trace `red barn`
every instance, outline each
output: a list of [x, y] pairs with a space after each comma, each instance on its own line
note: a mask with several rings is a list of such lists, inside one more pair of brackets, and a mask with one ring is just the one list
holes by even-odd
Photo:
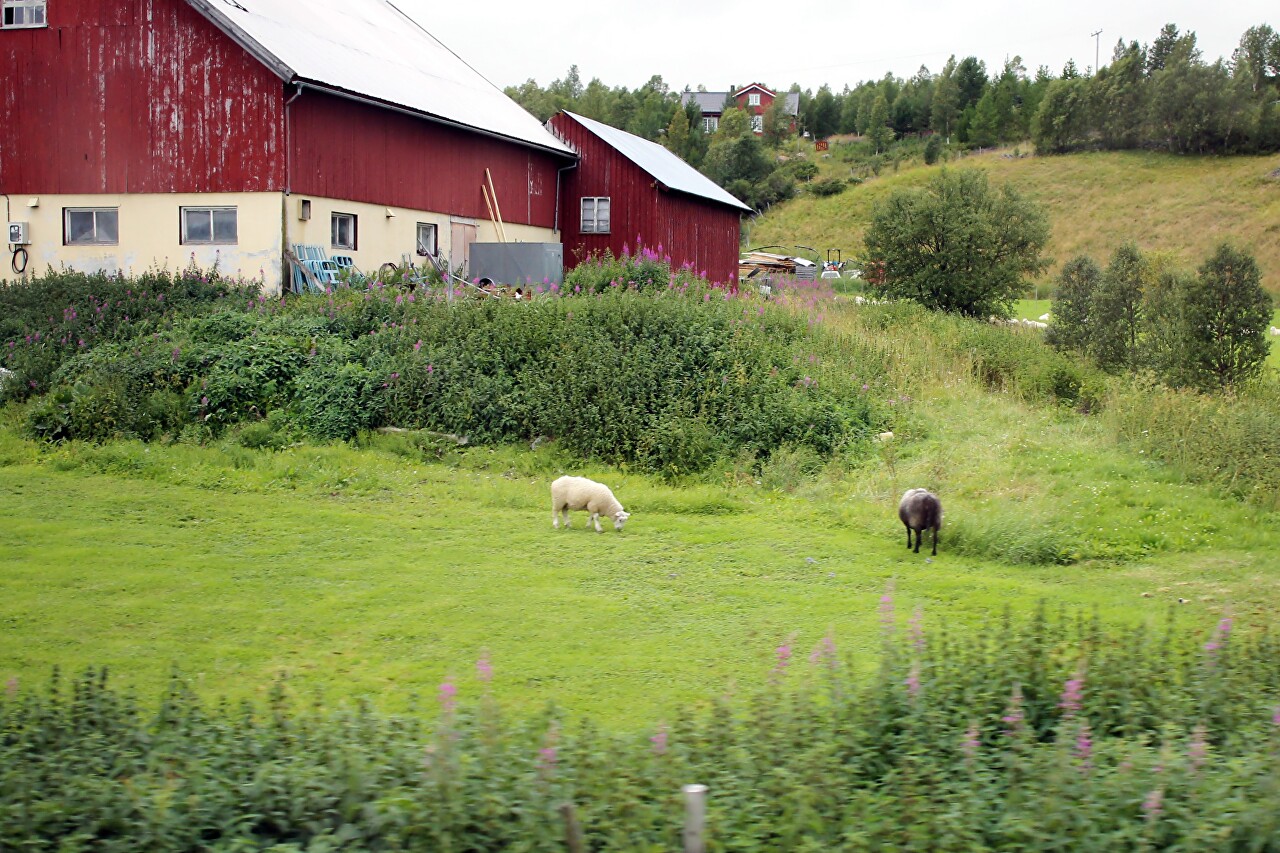
[[284, 249], [295, 243], [319, 244], [332, 254], [351, 255], [366, 270], [429, 250], [464, 264], [471, 241], [497, 239], [481, 187], [491, 179], [508, 239], [556, 243], [558, 173], [577, 157], [532, 117], [386, 0], [4, 0], [0, 28], [0, 104], [0, 189], [8, 221], [27, 224], [10, 235], [15, 266], [25, 254], [32, 269], [65, 264], [81, 269], [140, 270], [151, 265], [218, 264], [222, 272], [264, 278], [269, 291], [281, 288]]
[[626, 250], [637, 251], [645, 247], [670, 255], [674, 266], [688, 265], [712, 281], [728, 285], [736, 280], [739, 256], [740, 216], [752, 210], [661, 145], [573, 113], [561, 112], [548, 122], [558, 137], [581, 156], [578, 168], [567, 171], [563, 179], [562, 235], [566, 267], [573, 267], [589, 256], [609, 249], [616, 257]]

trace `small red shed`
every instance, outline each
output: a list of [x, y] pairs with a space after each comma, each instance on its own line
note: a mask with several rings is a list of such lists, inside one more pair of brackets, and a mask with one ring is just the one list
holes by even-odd
[[566, 111], [553, 116], [548, 124], [556, 136], [580, 155], [579, 166], [563, 173], [561, 230], [566, 268], [571, 268], [590, 256], [608, 250], [616, 256], [649, 248], [669, 256], [674, 266], [688, 266], [711, 281], [730, 287], [736, 283], [740, 244], [740, 217], [752, 209], [660, 145], [602, 123]]

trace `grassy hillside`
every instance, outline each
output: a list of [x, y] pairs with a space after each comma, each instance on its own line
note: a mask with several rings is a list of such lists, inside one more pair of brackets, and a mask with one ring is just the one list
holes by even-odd
[[[1143, 250], [1173, 252], [1189, 266], [1199, 265], [1221, 239], [1232, 239], [1255, 254], [1262, 270], [1264, 287], [1280, 294], [1280, 179], [1270, 176], [1280, 168], [1280, 155], [1261, 157], [1180, 157], [1149, 152], [1091, 153], [1057, 157], [1011, 157], [1007, 151], [966, 157], [959, 164], [986, 169], [995, 183], [1007, 182], [1046, 205], [1053, 231], [1048, 251], [1057, 266], [1083, 251], [1103, 262], [1120, 243], [1135, 239]], [[803, 197], [776, 207], [748, 226], [748, 245], [801, 244], [821, 250], [840, 248], [848, 258], [857, 254], [872, 205], [896, 187], [922, 185], [937, 167], [918, 166], [895, 173], [886, 169], [882, 176], [830, 198]], [[824, 173], [839, 174], [840, 166], [824, 160]]]

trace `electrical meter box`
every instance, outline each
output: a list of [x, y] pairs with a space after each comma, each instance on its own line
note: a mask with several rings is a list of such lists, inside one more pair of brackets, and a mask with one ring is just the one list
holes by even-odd
[[30, 243], [29, 234], [29, 223], [25, 222], [10, 222], [8, 225], [8, 243], [12, 245], [27, 245]]

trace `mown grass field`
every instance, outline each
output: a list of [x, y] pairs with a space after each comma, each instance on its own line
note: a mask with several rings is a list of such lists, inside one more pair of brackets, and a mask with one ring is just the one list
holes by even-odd
[[[1106, 152], [1054, 157], [1010, 157], [1007, 150], [966, 157], [950, 167], [978, 167], [988, 172], [994, 184], [1008, 183], [1046, 206], [1053, 232], [1046, 252], [1055, 262], [1045, 281], [1066, 261], [1080, 253], [1088, 253], [1102, 264], [1118, 246], [1132, 239], [1145, 251], [1170, 252], [1189, 268], [1198, 267], [1221, 240], [1230, 239], [1254, 254], [1262, 271], [1264, 288], [1280, 294], [1280, 180], [1272, 176], [1280, 167], [1280, 154], [1263, 157], [1184, 157], [1148, 152]], [[829, 198], [802, 197], [777, 206], [746, 227], [750, 246], [799, 243], [819, 249], [840, 248], [846, 257], [857, 257], [873, 204], [898, 187], [923, 185], [938, 168], [919, 165], [896, 172], [886, 169], [881, 176]], [[833, 159], [822, 161], [824, 174], [840, 175], [848, 170]]]
[[[457, 677], [463, 699], [479, 690], [473, 662], [487, 649], [495, 670], [493, 691], [506, 706], [526, 712], [550, 702], [618, 728], [641, 726], [716, 695], [743, 693], [767, 680], [778, 646], [790, 641], [801, 658], [828, 632], [868, 670], [876, 664], [882, 595], [891, 587], [900, 624], [918, 607], [926, 623], [982, 631], [1007, 607], [1024, 614], [1041, 601], [1114, 622], [1161, 621], [1173, 607], [1189, 630], [1200, 630], [1227, 613], [1245, 630], [1268, 624], [1280, 597], [1280, 553], [1275, 515], [1213, 492], [1115, 442], [1104, 420], [985, 391], [952, 363], [931, 357], [929, 342], [889, 344], [910, 408], [895, 439], [868, 458], [799, 475], [783, 457], [758, 474], [728, 466], [703, 482], [668, 484], [632, 474], [576, 464], [549, 448], [476, 448], [428, 461], [396, 436], [375, 436], [361, 445], [297, 446], [278, 452], [245, 449], [230, 438], [212, 446], [118, 443], [41, 449], [19, 437], [12, 408], [0, 433], [0, 622], [0, 678], [41, 682], [52, 669], [106, 665], [148, 697], [177, 665], [209, 695], [261, 696], [282, 673], [298, 692], [331, 704], [367, 695], [381, 708], [402, 709], [416, 693], [427, 704], [445, 676]], [[586, 532], [580, 513], [570, 531], [551, 530], [547, 483], [564, 470], [609, 482], [634, 516], [623, 534]], [[894, 510], [898, 493], [919, 484], [939, 490], [948, 514], [937, 558], [909, 553]], [[855, 308], [844, 304], [829, 316], [832, 346], [864, 346], [867, 326], [847, 322]], [[1046, 552], [1079, 559], [1065, 566], [1043, 561]]]

